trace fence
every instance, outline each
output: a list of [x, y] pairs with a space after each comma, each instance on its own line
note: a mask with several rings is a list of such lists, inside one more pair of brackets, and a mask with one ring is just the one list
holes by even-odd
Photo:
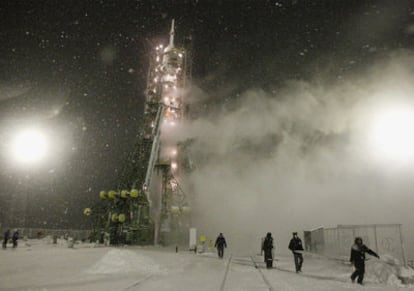
[[305, 231], [305, 246], [306, 250], [327, 255], [340, 256], [349, 256], [351, 246], [354, 242], [355, 237], [361, 237], [366, 245], [377, 253], [390, 255], [398, 259], [406, 265], [406, 261], [400, 224], [376, 224], [374, 225], [339, 225], [335, 228], [325, 228], [321, 227], [309, 231]]

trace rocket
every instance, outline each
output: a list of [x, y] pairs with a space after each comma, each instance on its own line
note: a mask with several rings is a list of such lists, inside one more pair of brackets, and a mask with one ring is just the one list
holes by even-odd
[[175, 21], [176, 20], [172, 19], [171, 28], [169, 35], [170, 35], [169, 43], [167, 47], [165, 48], [164, 52], [168, 52], [172, 50], [174, 47], [174, 39], [175, 25]]

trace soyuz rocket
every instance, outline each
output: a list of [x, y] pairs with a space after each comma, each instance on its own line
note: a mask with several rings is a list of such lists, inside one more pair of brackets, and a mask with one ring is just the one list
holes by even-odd
[[111, 244], [125, 243], [130, 244], [172, 243], [176, 243], [181, 234], [188, 234], [190, 209], [186, 198], [178, 182], [181, 168], [180, 150], [176, 143], [175, 136], [184, 116], [185, 90], [190, 70], [185, 49], [174, 45], [175, 23], [173, 19], [169, 36], [168, 46], [158, 45], [151, 54], [145, 93], [145, 105], [142, 128], [130, 159], [130, 166], [120, 178], [118, 190], [101, 191], [99, 195], [103, 203], [93, 211], [89, 208], [85, 208], [84, 215], [89, 216], [95, 211], [95, 228], [98, 233], [109, 233]]

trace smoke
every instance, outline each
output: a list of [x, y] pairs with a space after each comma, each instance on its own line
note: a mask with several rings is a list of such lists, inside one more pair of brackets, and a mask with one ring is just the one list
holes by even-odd
[[413, 55], [404, 52], [397, 54], [357, 75], [332, 82], [320, 75], [311, 81], [289, 81], [274, 94], [258, 89], [249, 90], [237, 98], [230, 99], [232, 103], [209, 106], [204, 100], [201, 107], [208, 110], [200, 117], [184, 125], [179, 136], [181, 140], [192, 140], [188, 153], [194, 166], [192, 172], [184, 179], [192, 195], [193, 221], [199, 232], [212, 239], [220, 232], [224, 232], [233, 253], [253, 253], [259, 251], [261, 237], [270, 231], [275, 237], [277, 252], [285, 252], [292, 232], [307, 230], [320, 226], [331, 227], [342, 224], [402, 223], [408, 241], [414, 241], [413, 233], [406, 231], [413, 216], [411, 206], [414, 202], [411, 194], [414, 184], [409, 178], [412, 167], [411, 163], [396, 164], [378, 158], [369, 142], [369, 122], [377, 110], [394, 101], [409, 102], [414, 86], [411, 81], [414, 76]]

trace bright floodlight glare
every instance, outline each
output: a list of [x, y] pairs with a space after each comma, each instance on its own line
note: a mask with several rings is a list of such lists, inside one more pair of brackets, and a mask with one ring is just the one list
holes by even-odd
[[18, 133], [14, 138], [11, 145], [12, 152], [14, 157], [16, 161], [23, 163], [30, 163], [37, 162], [44, 158], [46, 154], [48, 146], [47, 141], [44, 135], [40, 132], [34, 129], [30, 129]]
[[378, 150], [378, 154], [384, 155], [388, 158], [405, 161], [414, 159], [414, 110], [407, 107], [395, 107], [393, 108], [389, 108], [378, 114], [374, 121], [372, 131], [372, 138], [373, 146]]

